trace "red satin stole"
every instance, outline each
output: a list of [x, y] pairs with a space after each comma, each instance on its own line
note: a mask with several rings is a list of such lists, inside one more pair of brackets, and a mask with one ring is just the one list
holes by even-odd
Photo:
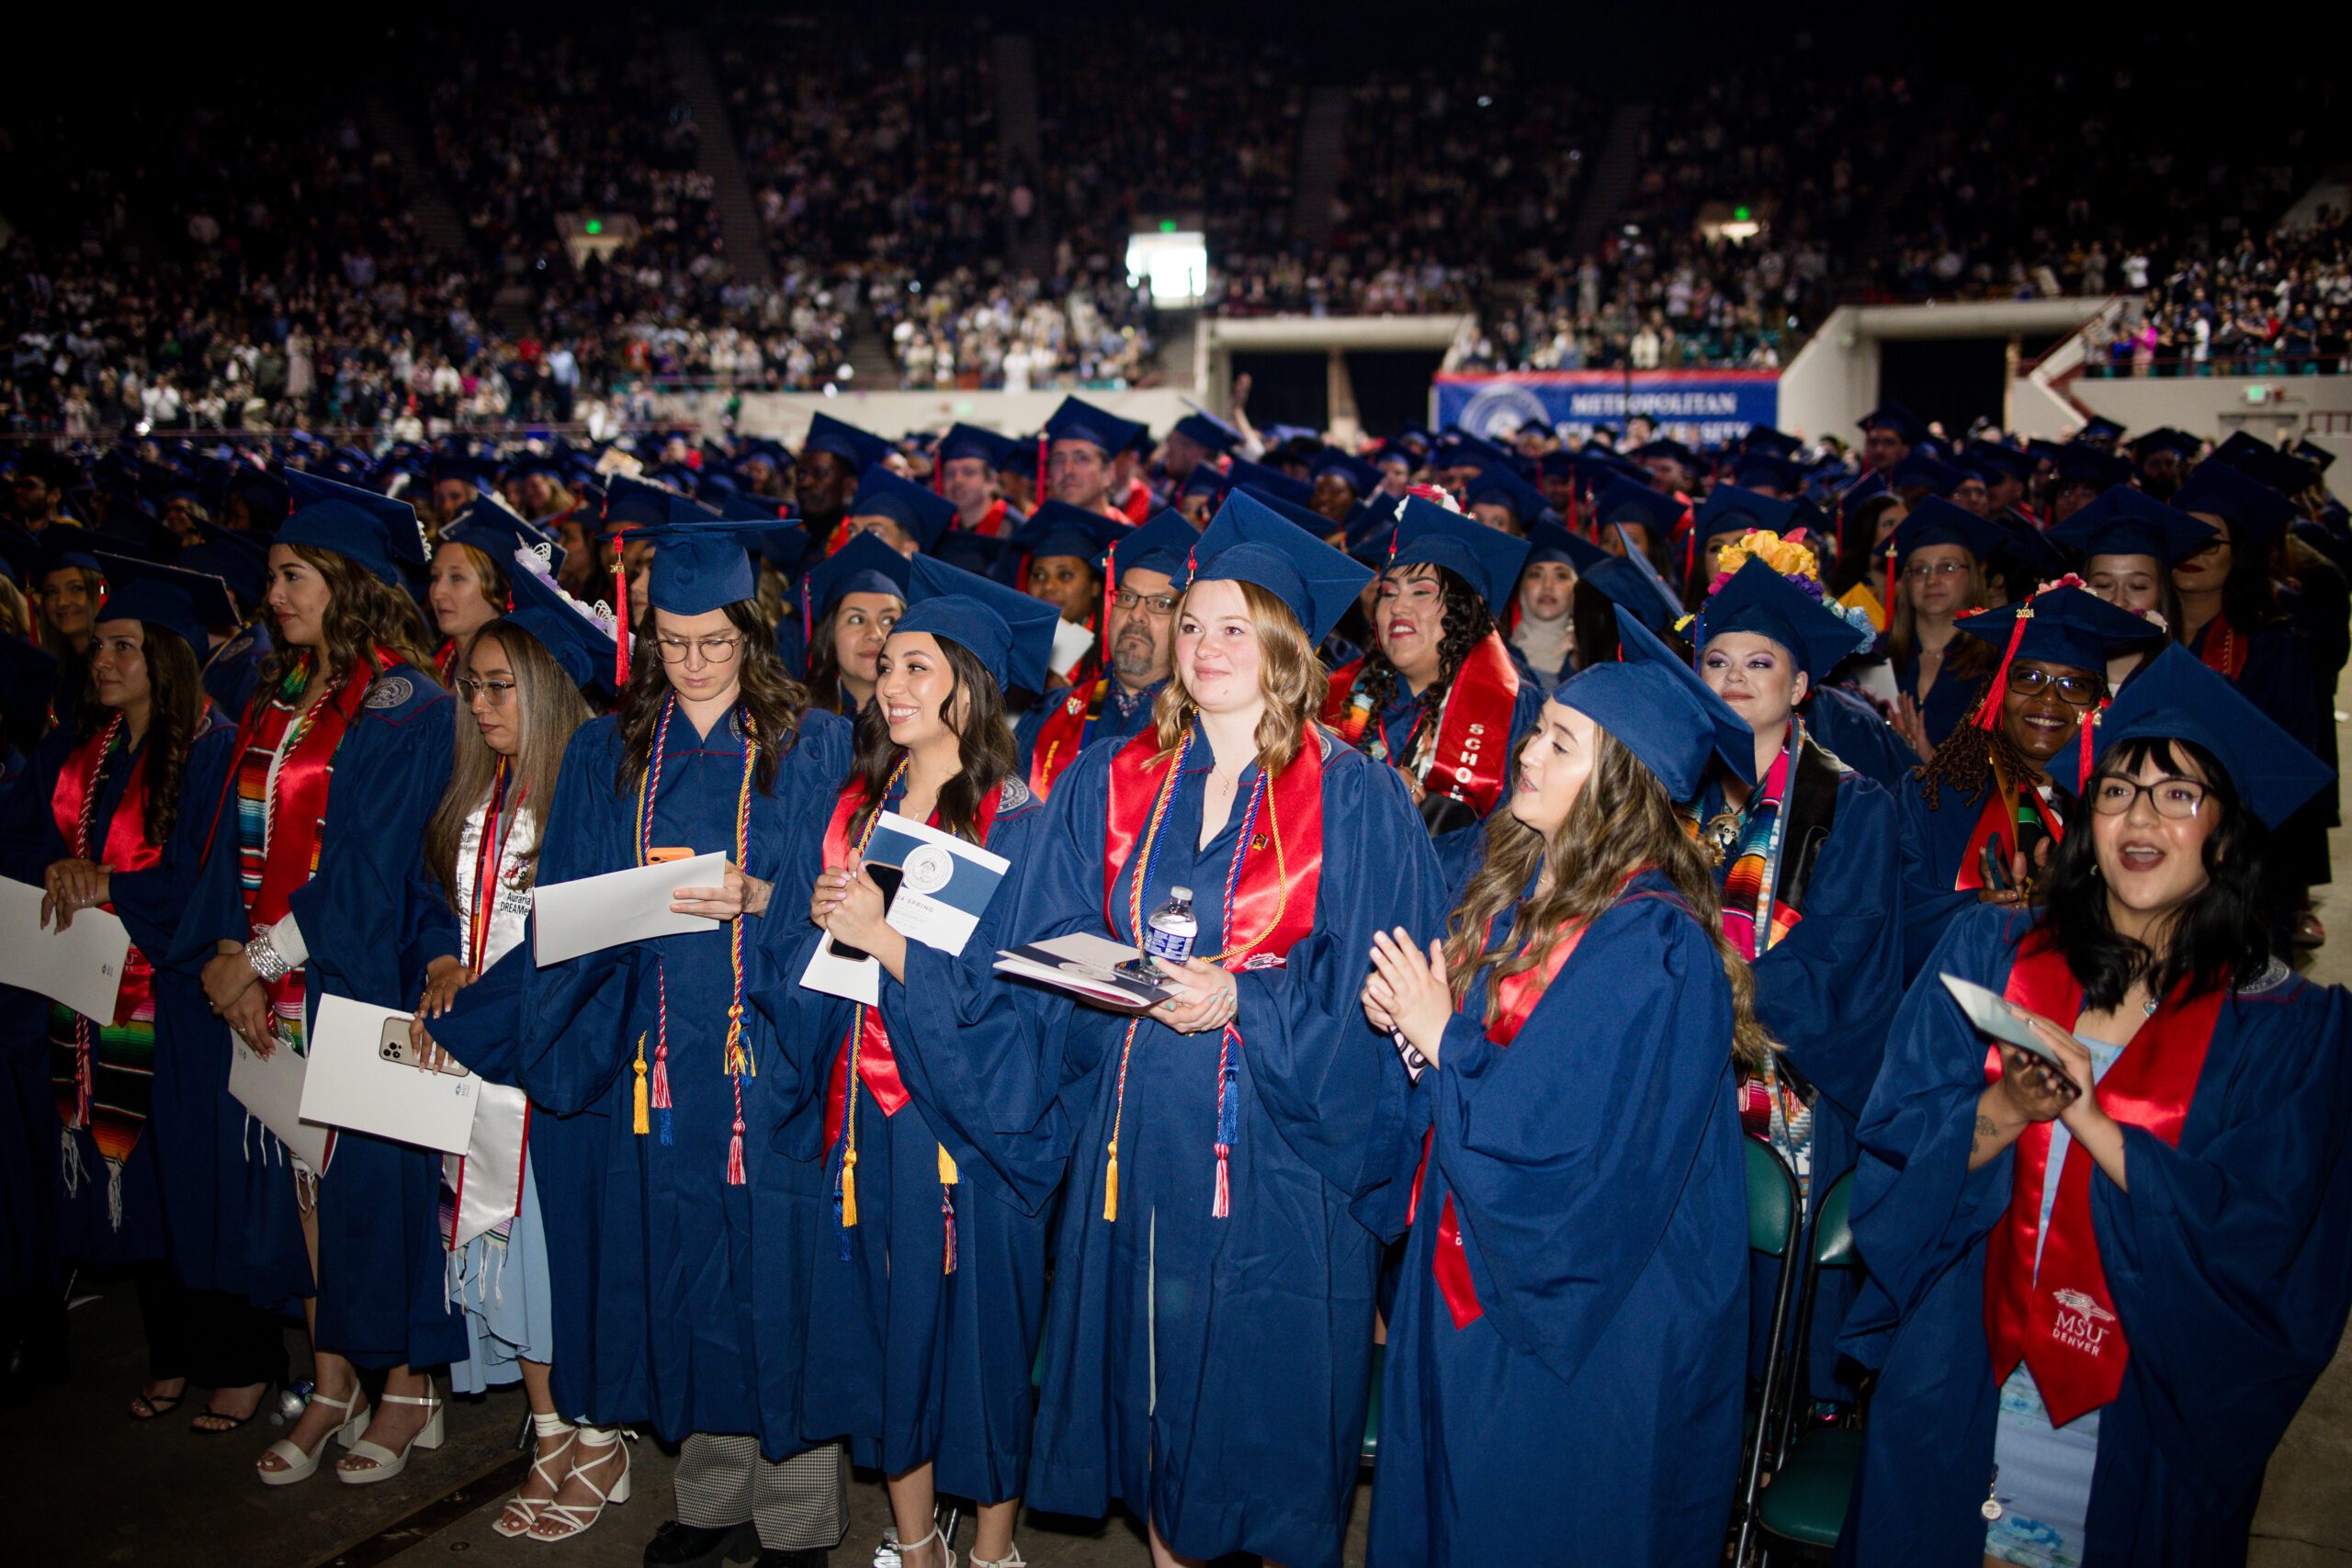
[[[2057, 1174], [2057, 1193], [2036, 1267], [2036, 1245], [2052, 1137], [2051, 1122], [2031, 1125], [2017, 1141], [2010, 1206], [1988, 1236], [1984, 1312], [1995, 1381], [2000, 1383], [2023, 1361], [2032, 1372], [2053, 1427], [2110, 1403], [2120, 1391], [2131, 1350], [2105, 1276], [2089, 1203], [2093, 1159], [2081, 1147], [2069, 1147]], [[2145, 1023], [2098, 1085], [2098, 1102], [2110, 1117], [2177, 1146], [2210, 1046], [2224, 993], [2218, 988], [2184, 1002], [2183, 983]], [[2038, 930], [2021, 946], [2004, 991], [2007, 1000], [2071, 1028], [2082, 1010], [2082, 991], [2055, 946]], [[1999, 1046], [1988, 1047], [1984, 1072], [1988, 1085], [2004, 1072]]]
[[2250, 639], [2236, 630], [2224, 615], [2218, 615], [2199, 633], [2198, 656], [2206, 666], [2234, 682], [2243, 675], [2250, 648]]
[[[247, 906], [248, 917], [254, 925], [273, 924], [288, 913], [290, 894], [306, 885], [316, 867], [335, 754], [378, 675], [401, 661], [398, 654], [378, 648], [370, 663], [356, 666], [311, 710], [309, 729], [277, 765], [269, 850], [258, 889]], [[302, 716], [261, 695], [254, 705], [237, 752], [241, 761], [253, 750], [274, 751], [286, 731]]]
[[1323, 722], [1336, 730], [1343, 741], [1352, 748], [1358, 746], [1369, 721], [1369, 712], [1357, 713], [1352, 710], [1350, 700], [1354, 683], [1364, 661], [1360, 658], [1335, 670], [1329, 678], [1327, 698], [1321, 716]]
[[1456, 796], [1484, 818], [1499, 799], [1509, 770], [1510, 727], [1521, 678], [1499, 634], [1490, 632], [1464, 656], [1441, 711], [1433, 753], [1420, 781], [1428, 790]]
[[[859, 1006], [838, 1047], [829, 1076], [825, 1124], [825, 1147], [831, 1148], [846, 1122], [850, 1067], [854, 1054], [858, 1077], [887, 1117], [896, 1114], [909, 1100], [879, 1009]], [[849, 823], [865, 798], [863, 781], [856, 781], [844, 787], [837, 800], [823, 840], [822, 864], [828, 868], [845, 864], [850, 852]], [[1003, 795], [1001, 785], [979, 803], [975, 822], [979, 842], [985, 846]], [[939, 827], [935, 810], [928, 825]]]
[[1108, 677], [1095, 661], [1089, 659], [1075, 671], [1071, 685], [1041, 721], [1033, 744], [1028, 783], [1031, 790], [1042, 799], [1049, 796], [1053, 784], [1083, 748], [1091, 724], [1099, 715], [1107, 689]]
[[[112, 873], [136, 873], [153, 869], [163, 863], [164, 846], [148, 841], [145, 831], [147, 795], [145, 756], [131, 753], [126, 738], [119, 765], [131, 769], [122, 795], [112, 814], [102, 846], [93, 844], [86, 830], [85, 814], [95, 811], [101, 763], [124, 728], [124, 720], [117, 715], [97, 733], [75, 746], [66, 759], [51, 795], [52, 816], [61, 836], [76, 858], [94, 859]], [[112, 1021], [126, 1022], [153, 998], [153, 971], [150, 962], [134, 944], [128, 953]], [[111, 901], [98, 907], [113, 913]]]

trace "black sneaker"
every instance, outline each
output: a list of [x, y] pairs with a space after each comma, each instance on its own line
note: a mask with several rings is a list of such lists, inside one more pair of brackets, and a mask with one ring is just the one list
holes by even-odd
[[696, 1527], [673, 1519], [662, 1522], [643, 1551], [644, 1568], [684, 1568], [714, 1560], [742, 1527]]
[[786, 1549], [765, 1548], [756, 1560], [755, 1568], [827, 1568], [829, 1554], [825, 1549]]

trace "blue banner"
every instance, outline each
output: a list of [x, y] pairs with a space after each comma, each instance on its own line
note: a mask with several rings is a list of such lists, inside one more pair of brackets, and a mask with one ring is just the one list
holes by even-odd
[[1579, 439], [1599, 426], [1621, 430], [1630, 414], [1647, 414], [1661, 434], [1700, 446], [1735, 440], [1751, 426], [1778, 424], [1778, 371], [1768, 369], [1693, 369], [1632, 371], [1596, 370], [1438, 375], [1434, 384], [1434, 419], [1439, 429], [1457, 423], [1472, 434], [1492, 439], [1533, 422], [1551, 427], [1565, 438]]

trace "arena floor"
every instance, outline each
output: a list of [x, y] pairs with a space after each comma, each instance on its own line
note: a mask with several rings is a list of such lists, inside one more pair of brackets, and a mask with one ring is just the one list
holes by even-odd
[[[7, 1523], [11, 1560], [32, 1565], [167, 1564], [198, 1568], [415, 1568], [457, 1562], [529, 1563], [549, 1568], [637, 1568], [644, 1541], [671, 1511], [672, 1457], [650, 1440], [634, 1447], [635, 1497], [582, 1539], [558, 1545], [501, 1540], [490, 1528], [526, 1462], [514, 1445], [525, 1408], [518, 1390], [451, 1404], [447, 1444], [394, 1482], [366, 1488], [346, 1487], [322, 1474], [293, 1489], [267, 1490], [253, 1481], [251, 1461], [273, 1435], [259, 1423], [228, 1438], [198, 1438], [187, 1431], [189, 1405], [172, 1417], [141, 1427], [122, 1415], [144, 1369], [136, 1305], [127, 1282], [74, 1311], [73, 1378], [10, 1413], [0, 1429], [0, 1495], [14, 1499]], [[2352, 1355], [2341, 1354], [2305, 1405], [2271, 1464], [2249, 1559], [2251, 1568], [2312, 1568], [2352, 1564]], [[1024, 1518], [1017, 1541], [1033, 1568], [1147, 1562], [1141, 1537], [1129, 1524]], [[2311, 968], [2320, 980], [2352, 983], [2352, 869], [2323, 898], [2320, 914], [2334, 938]], [[879, 1481], [863, 1475], [853, 1484], [851, 1529], [833, 1568], [864, 1568], [889, 1515]], [[1363, 1562], [1366, 1487], [1361, 1488], [1345, 1561]], [[2336, 865], [2352, 868], [2352, 829], [2337, 829], [2332, 846]], [[740, 1568], [758, 1554], [747, 1530], [729, 1555]], [[2339, 734], [2352, 756], [2352, 727], [2338, 711]]]

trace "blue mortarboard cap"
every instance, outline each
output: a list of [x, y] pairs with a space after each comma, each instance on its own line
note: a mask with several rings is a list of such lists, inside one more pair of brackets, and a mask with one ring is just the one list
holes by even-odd
[[1132, 569], [1159, 572], [1176, 580], [1183, 575], [1186, 559], [1202, 535], [1188, 521], [1172, 511], [1163, 511], [1112, 541], [1113, 558], [1120, 575]]
[[209, 652], [209, 626], [233, 626], [240, 617], [228, 588], [218, 577], [130, 557], [101, 556], [100, 570], [107, 583], [107, 595], [92, 619], [94, 624], [115, 620], [134, 620], [164, 627], [187, 643], [200, 666]]
[[2120, 743], [2137, 739], [2174, 739], [2194, 743], [2213, 757], [2252, 812], [2274, 829], [2332, 782], [2332, 770], [2244, 696], [2234, 682], [2206, 666], [2184, 648], [2168, 644], [2127, 682], [2094, 728], [2096, 758]]
[[1701, 650], [1714, 637], [1727, 633], [1747, 633], [1766, 637], [1789, 650], [1796, 664], [1816, 686], [1838, 663], [1871, 642], [1871, 632], [1859, 627], [1762, 560], [1752, 557], [1702, 605], [1695, 626], [1694, 641]]
[[1170, 434], [1180, 434], [1214, 452], [1231, 453], [1240, 445], [1241, 439], [1238, 431], [1225, 423], [1203, 412], [1193, 411], [1179, 420], [1171, 430]]
[[1226, 475], [1208, 461], [1195, 464], [1185, 479], [1181, 493], [1184, 495], [1197, 495], [1220, 496], [1228, 488], [1229, 482]]
[[766, 462], [780, 473], [787, 472], [795, 467], [795, 459], [782, 443], [771, 438], [760, 438], [746, 442], [730, 465], [739, 470], [754, 460]]
[[986, 667], [1000, 685], [1042, 694], [1059, 614], [1054, 604], [935, 559], [919, 557], [911, 563], [907, 611], [891, 628], [893, 635], [919, 631], [956, 641]]
[[1251, 485], [1238, 486], [1239, 491], [1245, 493], [1317, 538], [1326, 538], [1336, 533], [1344, 533], [1345, 522], [1337, 523], [1310, 506], [1280, 497]]
[[[803, 527], [761, 528], [755, 547], [763, 563], [787, 576], [796, 570], [815, 543]], [[790, 508], [774, 498], [737, 491], [719, 499], [718, 508], [721, 520], [763, 525], [789, 518]]]
[[714, 467], [700, 471], [695, 488], [695, 496], [709, 504], [717, 505], [726, 498], [739, 492], [741, 487], [733, 474], [725, 468]]
[[1999, 525], [1946, 500], [1930, 495], [1911, 511], [1887, 541], [1898, 563], [1918, 548], [1937, 545], [1959, 545], [1982, 563], [2003, 541], [2005, 530]]
[[1318, 479], [1328, 474], [1337, 476], [1349, 485], [1359, 499], [1370, 495], [1379, 483], [1379, 471], [1373, 464], [1335, 446], [1325, 446], [1310, 465], [1310, 479]]
[[2099, 555], [2145, 555], [2166, 566], [2194, 554], [2217, 537], [2213, 529], [2184, 512], [2158, 502], [2132, 485], [2118, 485], [2109, 489], [2049, 532], [2047, 538], [2086, 560]]
[[1886, 477], [1890, 487], [1897, 491], [1922, 489], [1934, 495], [1949, 498], [1963, 480], [1964, 476], [1961, 470], [1922, 452], [1914, 451], [1895, 465]]
[[1884, 428], [1893, 432], [1906, 445], [1915, 445], [1927, 438], [1928, 432], [1925, 422], [1900, 402], [1891, 400], [1882, 404], [1857, 423], [1865, 433], [1874, 428]]
[[1368, 569], [1314, 536], [1251, 496], [1238, 492], [1229, 496], [1197, 541], [1192, 558], [1189, 581], [1232, 581], [1253, 583], [1280, 598], [1298, 622], [1309, 644], [1317, 648], [1374, 575]]
[[1464, 487], [1464, 504], [1492, 504], [1506, 507], [1515, 520], [1523, 525], [1532, 522], [1546, 509], [1543, 494], [1506, 466], [1494, 466], [1483, 470]]
[[1763, 487], [1792, 493], [1801, 492], [1806, 476], [1800, 466], [1785, 457], [1769, 452], [1747, 452], [1738, 456], [1732, 465], [1732, 475], [1736, 485], [1752, 491]]
[[799, 526], [796, 522], [747, 523], [709, 519], [652, 525], [631, 536], [650, 541], [656, 547], [646, 593], [652, 608], [677, 615], [698, 615], [756, 597], [759, 575], [751, 557], [763, 533]]
[[[2324, 475], [2331, 468], [2336, 457], [2336, 454], [2310, 439], [2299, 440], [2290, 456]], [[2193, 445], [2184, 449], [2184, 455], [2192, 455], [2195, 449]]]
[[1702, 475], [1706, 468], [1704, 461], [1685, 444], [1672, 438], [1659, 437], [1631, 449], [1628, 456], [1638, 461], [1646, 461], [1653, 458], [1665, 458], [1678, 463], [1692, 475]]
[[1766, 455], [1783, 459], [1792, 457], [1804, 447], [1801, 438], [1769, 425], [1752, 425], [1741, 438], [1739, 446], [1742, 452], [1751, 455]]
[[628, 475], [615, 475], [608, 490], [604, 517], [607, 537], [623, 525], [634, 529], [713, 521], [718, 513], [689, 496], [666, 486]]
[[1424, 563], [1453, 571], [1500, 615], [1505, 610], [1529, 553], [1529, 541], [1487, 525], [1419, 496], [1408, 496], [1399, 510], [1390, 568]]
[[802, 580], [804, 604], [809, 626], [825, 614], [842, 595], [854, 592], [888, 593], [905, 600], [910, 581], [909, 559], [871, 534], [858, 534], [849, 538], [838, 551], [810, 568]]
[[2233, 434], [2215, 449], [2211, 457], [2289, 497], [2299, 495], [2321, 481], [2319, 468], [2241, 430]]
[[[1636, 549], [1621, 525], [1614, 525], [1623, 555], [1619, 559], [1645, 597], [1641, 618], [1653, 629], [1661, 631], [1679, 619], [1684, 611], [1680, 597], [1657, 571], [1647, 554]], [[1646, 612], [1656, 610], [1656, 620]]]
[[1754, 784], [1754, 737], [1752, 729], [1645, 626], [1620, 618], [1621, 660], [1590, 665], [1558, 685], [1552, 699], [1585, 714], [1635, 754], [1678, 803], [1694, 799], [1712, 762], [1718, 758], [1743, 782]]
[[175, 565], [220, 578], [246, 605], [258, 605], [266, 591], [266, 546], [254, 536], [224, 528], [208, 522], [198, 523], [198, 541], [184, 548]]
[[2075, 442], [2058, 446], [2049, 454], [2059, 485], [2085, 485], [2101, 491], [2130, 480], [2136, 470], [2131, 459], [2097, 447]]
[[181, 544], [180, 536], [160, 520], [153, 509], [135, 497], [119, 493], [109, 497], [105, 520], [92, 531], [104, 547], [115, 554], [167, 563], [177, 556]]
[[2210, 457], [2193, 468], [2171, 499], [2171, 505], [2184, 513], [2203, 513], [2222, 517], [2230, 526], [2233, 544], [2263, 551], [2298, 515], [2296, 507], [2279, 491], [2234, 468]]
[[1619, 479], [1610, 483], [1594, 500], [1593, 520], [1597, 526], [1610, 526], [1621, 523], [1637, 524], [1646, 527], [1654, 538], [1664, 538], [1679, 522], [1685, 504], [1674, 496], [1655, 491], [1645, 484]]
[[929, 550], [956, 518], [956, 506], [942, 496], [878, 465], [865, 470], [847, 510], [850, 517], [878, 516], [889, 518], [921, 549]]
[[1103, 514], [1049, 499], [1016, 529], [1012, 537], [1015, 547], [1033, 558], [1047, 557], [1073, 557], [1099, 566], [1109, 545], [1127, 532], [1127, 525]]
[[1990, 483], [1996, 469], [2021, 484], [2030, 479], [2034, 465], [2032, 456], [1993, 442], [1976, 442], [1964, 450], [1966, 458]]
[[1312, 490], [1310, 485], [1270, 467], [1236, 457], [1226, 472], [1225, 482], [1227, 489], [1246, 485], [1263, 493], [1300, 506], [1306, 506], [1311, 501]]
[[616, 691], [616, 639], [613, 628], [560, 588], [552, 578], [514, 555], [501, 562], [508, 573], [512, 607], [503, 619], [534, 637], [576, 685], [612, 693]]
[[2145, 433], [2130, 443], [2130, 450], [2143, 461], [2154, 453], [2169, 451], [2182, 457], [2195, 457], [2203, 445], [2199, 438], [2166, 425]]
[[892, 446], [885, 438], [820, 412], [813, 415], [809, 430], [802, 446], [802, 457], [815, 452], [830, 453], [849, 463], [859, 473], [888, 457]]
[[1074, 397], [1066, 397], [1046, 423], [1046, 433], [1050, 444], [1073, 439], [1096, 445], [1108, 456], [1124, 451], [1146, 427], [1118, 417]]
[[1024, 444], [1014, 439], [974, 425], [959, 423], [951, 427], [938, 444], [934, 457], [939, 463], [976, 458], [983, 461], [991, 471], [1002, 468], [1016, 450]]
[[1569, 565], [1581, 576], [1611, 558], [1607, 551], [1576, 535], [1558, 523], [1544, 521], [1531, 526], [1526, 541], [1530, 548], [1523, 570], [1540, 561], [1558, 561]]
[[550, 570], [560, 570], [565, 552], [548, 533], [485, 494], [442, 528], [442, 541], [469, 545], [488, 556], [504, 571], [508, 571], [510, 558], [517, 549], [531, 551], [547, 563]]
[[[2032, 615], [2023, 618], [2023, 629], [2018, 636], [2013, 659], [2053, 663], [2104, 674], [2109, 658], [2126, 648], [2163, 638], [2163, 629], [2075, 586], [2048, 588], [2031, 597]], [[2013, 604], [1997, 609], [1964, 615], [1956, 623], [1957, 627], [2006, 651], [2020, 619], [2020, 605]]]
[[519, 479], [535, 475], [560, 482], [563, 477], [563, 463], [558, 456], [550, 452], [525, 451], [509, 461], [506, 470], [509, 479]]
[[2076, 440], [2111, 445], [2124, 434], [2125, 427], [2114, 421], [2100, 415], [2094, 414], [2076, 434]]
[[390, 584], [403, 586], [403, 572], [423, 570], [430, 558], [422, 524], [410, 503], [300, 471], [288, 470], [284, 477], [296, 508], [277, 533], [277, 542], [327, 549], [345, 556]]
[[1792, 525], [1797, 504], [1766, 496], [1736, 485], [1718, 484], [1695, 511], [1693, 533], [1702, 541], [1717, 535], [1763, 530], [1784, 535]]
[[1009, 537], [983, 535], [965, 528], [949, 528], [926, 555], [993, 581], [1004, 581], [1012, 545]]

